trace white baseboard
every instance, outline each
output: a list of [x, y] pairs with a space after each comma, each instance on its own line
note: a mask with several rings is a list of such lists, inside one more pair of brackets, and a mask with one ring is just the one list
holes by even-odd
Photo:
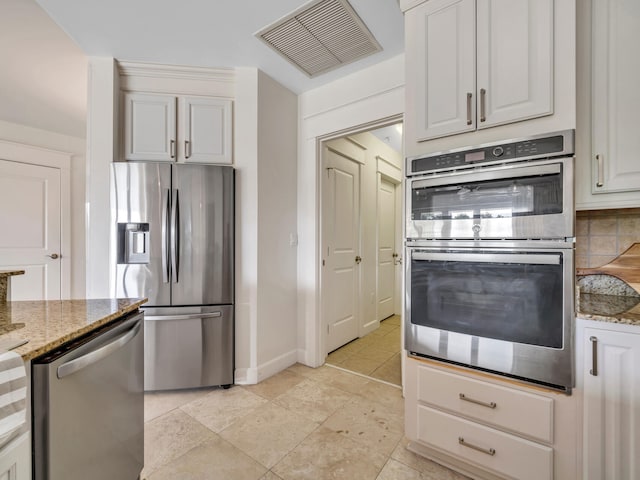
[[324, 364], [324, 361], [320, 363], [317, 363], [316, 360], [310, 351], [306, 349], [297, 349], [297, 362], [309, 367], [316, 368]]
[[292, 350], [273, 359], [257, 367], [243, 368], [239, 368], [235, 370], [235, 384], [246, 385], [256, 384], [278, 373], [292, 365], [298, 361], [298, 350]]
[[259, 382], [268, 378], [293, 365], [297, 362], [297, 350], [292, 350], [273, 359], [257, 367], [257, 381]]
[[234, 379], [234, 383], [238, 385], [250, 385], [258, 383], [258, 377], [257, 368], [239, 368], [235, 370]]

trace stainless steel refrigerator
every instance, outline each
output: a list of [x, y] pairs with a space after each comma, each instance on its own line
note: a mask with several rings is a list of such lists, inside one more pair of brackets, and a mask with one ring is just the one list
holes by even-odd
[[116, 249], [115, 256], [115, 292], [118, 297], [147, 297], [150, 301], [144, 306], [145, 390], [165, 390], [217, 385], [228, 386], [233, 384], [234, 351], [234, 171], [232, 167], [211, 165], [171, 164], [156, 162], [121, 162], [113, 164], [112, 218]]

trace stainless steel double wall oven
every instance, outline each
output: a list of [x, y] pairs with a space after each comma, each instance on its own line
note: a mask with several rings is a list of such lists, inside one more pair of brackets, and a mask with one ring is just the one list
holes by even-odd
[[570, 392], [574, 384], [573, 361], [574, 289], [574, 208], [573, 171], [574, 131], [564, 131], [407, 159], [406, 200], [406, 348], [412, 355], [428, 357], [496, 373]]

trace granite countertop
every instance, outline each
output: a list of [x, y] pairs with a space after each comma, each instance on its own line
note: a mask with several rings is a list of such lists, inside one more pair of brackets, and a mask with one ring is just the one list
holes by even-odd
[[4, 277], [17, 275], [21, 275], [25, 273], [25, 270], [0, 270], [0, 277]]
[[27, 343], [12, 350], [21, 355], [24, 360], [30, 360], [48, 352], [69, 341], [77, 338], [126, 314], [137, 310], [147, 299], [130, 298], [116, 299], [68, 300], [54, 301], [12, 301], [0, 304], [0, 345], [7, 345], [14, 344], [21, 340], [29, 339]]
[[581, 292], [577, 304], [577, 315], [581, 318], [600, 321], [633, 325], [640, 326], [640, 298], [636, 297], [586, 293]]
[[603, 274], [578, 276], [577, 283], [577, 298], [576, 305], [577, 315], [581, 318], [606, 322], [627, 324], [640, 326], [640, 294], [619, 278]]

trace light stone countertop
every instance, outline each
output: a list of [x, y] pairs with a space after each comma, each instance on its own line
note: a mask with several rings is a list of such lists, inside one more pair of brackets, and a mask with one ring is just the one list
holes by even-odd
[[576, 309], [578, 317], [591, 320], [640, 326], [640, 294], [621, 279], [605, 274], [592, 274], [587, 276], [578, 275], [576, 283], [577, 296]]
[[0, 303], [0, 344], [8, 345], [28, 338], [28, 343], [14, 349], [25, 361], [33, 359], [50, 351], [71, 340], [76, 339], [124, 315], [137, 310], [148, 299], [130, 298], [116, 299], [67, 300], [55, 301], [17, 301]]
[[17, 275], [21, 275], [25, 273], [25, 270], [0, 270], [0, 303], [6, 302], [8, 293], [9, 277]]
[[0, 270], [0, 277], [5, 277], [17, 275], [21, 275], [25, 273], [25, 270]]
[[584, 319], [640, 326], [640, 298], [636, 297], [587, 293], [580, 292], [576, 306], [577, 316]]

